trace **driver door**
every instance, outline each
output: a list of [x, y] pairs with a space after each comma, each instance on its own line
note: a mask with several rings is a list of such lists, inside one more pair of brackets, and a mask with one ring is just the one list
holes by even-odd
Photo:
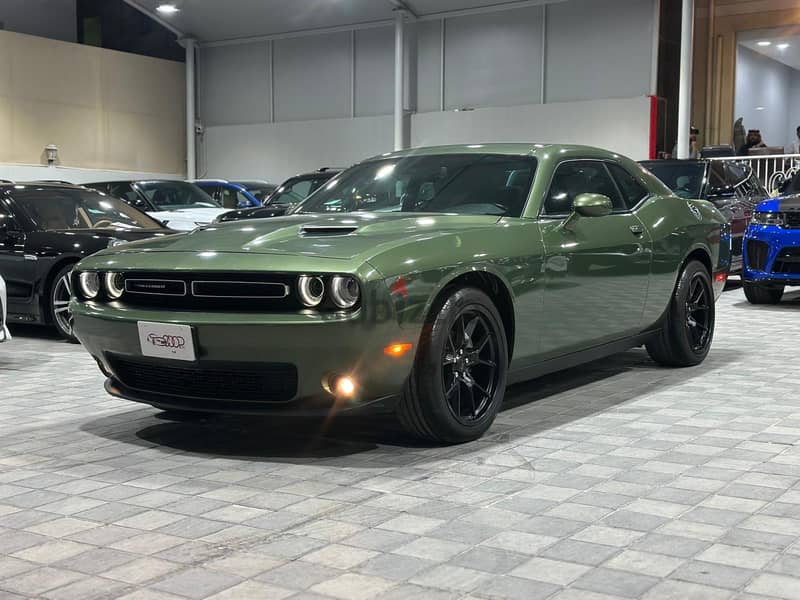
[[30, 312], [27, 307], [33, 299], [33, 283], [36, 278], [36, 256], [26, 256], [25, 250], [26, 234], [22, 229], [19, 223], [11, 213], [9, 199], [0, 198], [0, 274], [6, 282], [8, 301], [8, 313], [26, 313]]
[[[543, 205], [540, 222], [545, 250], [544, 270], [545, 276], [544, 307], [540, 347], [545, 359], [586, 349], [638, 333], [641, 327], [651, 268], [651, 236], [636, 215], [635, 207], [648, 193], [636, 177], [619, 165], [597, 160], [569, 160], [561, 163], [556, 169]], [[601, 217], [577, 217], [565, 226], [565, 220], [571, 215], [574, 200], [583, 193], [601, 194], [609, 197], [613, 206], [612, 213]]]

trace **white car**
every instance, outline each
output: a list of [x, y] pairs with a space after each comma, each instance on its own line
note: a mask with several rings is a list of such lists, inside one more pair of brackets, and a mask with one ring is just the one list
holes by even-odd
[[198, 187], [188, 182], [173, 180], [143, 180], [141, 181], [119, 181], [88, 183], [83, 185], [123, 200], [161, 222], [171, 229], [181, 231], [189, 231], [201, 226], [211, 224], [217, 216], [228, 211]]
[[0, 342], [11, 340], [11, 336], [6, 325], [7, 298], [6, 285], [1, 275], [0, 278]]

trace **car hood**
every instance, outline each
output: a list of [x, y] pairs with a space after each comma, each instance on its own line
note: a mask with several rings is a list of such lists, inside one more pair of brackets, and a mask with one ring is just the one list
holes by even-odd
[[410, 244], [434, 236], [493, 226], [498, 220], [498, 216], [407, 213], [348, 213], [340, 215], [308, 214], [214, 224], [183, 235], [171, 236], [127, 245], [113, 251], [120, 253], [149, 252], [234, 253], [294, 255], [349, 260], [361, 255], [365, 260], [370, 256], [395, 245]]
[[793, 194], [770, 199], [764, 201], [758, 204], [756, 210], [760, 212], [791, 212], [800, 211], [800, 194]]
[[178, 233], [168, 228], [150, 229], [103, 228], [84, 228], [82, 229], [48, 230], [43, 233], [50, 233], [63, 234], [72, 237], [76, 237], [96, 239], [115, 239], [127, 241], [135, 241], [149, 239], [155, 237]]

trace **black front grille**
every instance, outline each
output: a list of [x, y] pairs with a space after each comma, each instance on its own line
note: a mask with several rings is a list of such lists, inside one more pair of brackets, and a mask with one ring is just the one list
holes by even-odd
[[783, 214], [784, 220], [784, 227], [789, 228], [800, 228], [800, 211], [795, 211], [791, 212], [787, 212]]
[[746, 257], [748, 268], [761, 271], [765, 270], [769, 251], [769, 245], [763, 242], [754, 240], [748, 240], [746, 245], [747, 249], [747, 255]]
[[270, 312], [295, 311], [303, 308], [294, 291], [296, 276], [282, 273], [220, 273], [191, 271], [186, 273], [174, 272], [139, 272], [123, 274], [125, 281], [125, 293], [121, 300], [125, 305], [185, 310], [255, 312]]
[[800, 274], [800, 247], [785, 247], [780, 250], [773, 264], [772, 270], [774, 273], [787, 274]]
[[166, 366], [161, 362], [115, 355], [108, 355], [108, 362], [116, 378], [124, 385], [132, 389], [159, 395], [188, 397], [209, 400], [264, 402], [287, 402], [296, 395], [298, 380], [297, 368], [291, 363], [252, 363], [246, 369], [239, 365], [211, 362], [195, 366]]

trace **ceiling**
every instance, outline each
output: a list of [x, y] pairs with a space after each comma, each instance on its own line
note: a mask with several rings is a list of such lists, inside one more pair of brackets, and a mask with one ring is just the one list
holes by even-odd
[[[520, 6], [544, 3], [551, 0], [124, 0], [130, 4], [149, 14], [184, 35], [194, 37], [202, 43], [263, 36], [270, 36], [318, 29], [366, 24], [392, 20], [395, 7], [404, 5], [418, 17], [478, 8]], [[174, 4], [181, 10], [169, 17], [156, 12], [156, 7], [164, 3]]]
[[[748, 31], [739, 33], [737, 40], [739, 44], [768, 57], [783, 63], [795, 69], [800, 70], [800, 27], [785, 27], [769, 29]], [[759, 41], [764, 43], [759, 45]]]

